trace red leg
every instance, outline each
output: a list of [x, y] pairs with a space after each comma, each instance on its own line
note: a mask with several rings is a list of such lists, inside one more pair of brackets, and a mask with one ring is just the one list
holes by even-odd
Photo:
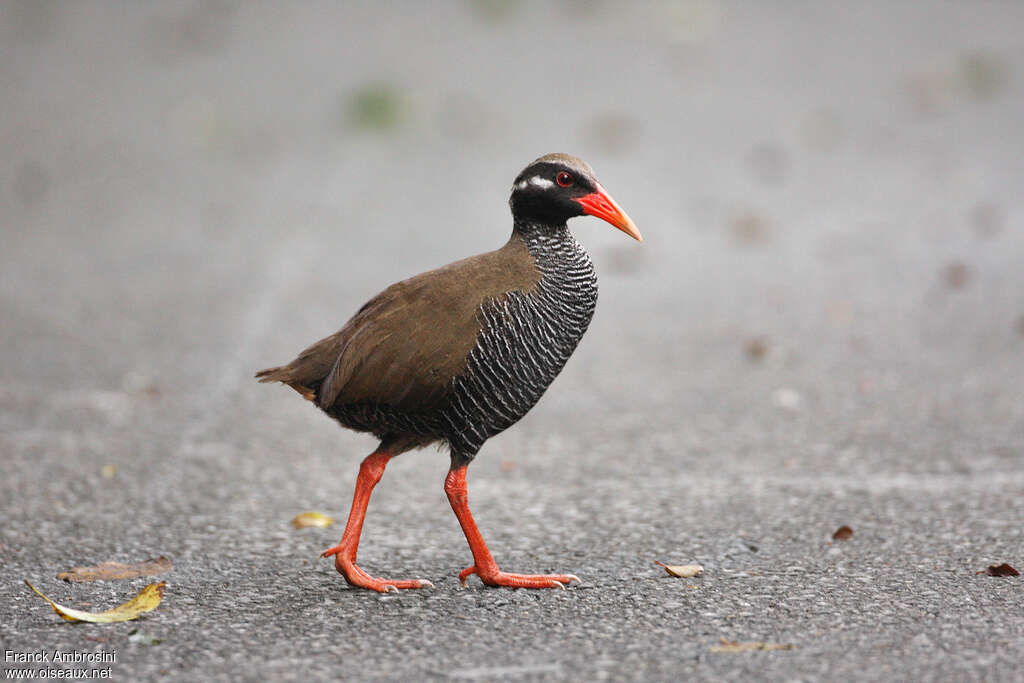
[[338, 545], [324, 551], [320, 557], [334, 556], [337, 571], [342, 574], [349, 584], [382, 592], [396, 592], [400, 589], [411, 589], [434, 585], [423, 579], [405, 580], [393, 580], [372, 577], [355, 564], [359, 541], [367, 507], [373, 489], [382, 477], [386, 466], [392, 455], [383, 449], [379, 449], [365, 458], [361, 464], [349, 517], [341, 540]]
[[581, 582], [579, 578], [573, 575], [528, 575], [507, 573], [500, 571], [487, 546], [472, 516], [468, 506], [468, 495], [466, 483], [466, 465], [450, 470], [445, 482], [445, 491], [455, 514], [459, 521], [470, 547], [474, 560], [474, 565], [463, 570], [458, 576], [462, 584], [466, 586], [468, 575], [477, 574], [485, 585], [530, 588], [563, 588], [572, 581]]

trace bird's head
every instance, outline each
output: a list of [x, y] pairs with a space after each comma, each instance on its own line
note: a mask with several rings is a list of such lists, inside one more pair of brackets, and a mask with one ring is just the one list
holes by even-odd
[[543, 156], [528, 165], [517, 177], [513, 185], [510, 204], [515, 220], [547, 225], [563, 225], [570, 218], [583, 215], [591, 215], [601, 218], [641, 242], [642, 238], [633, 222], [604, 189], [597, 180], [591, 167], [581, 160], [566, 154], [555, 153]]

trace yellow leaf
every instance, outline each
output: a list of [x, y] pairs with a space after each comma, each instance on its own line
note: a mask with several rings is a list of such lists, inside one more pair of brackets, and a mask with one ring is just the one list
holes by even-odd
[[721, 644], [710, 648], [712, 652], [721, 653], [735, 653], [755, 651], [789, 650], [795, 649], [795, 645], [789, 644], [771, 643], [756, 641], [744, 642], [730, 641], [724, 638], [720, 638]]
[[334, 518], [318, 512], [305, 512], [295, 517], [291, 523], [297, 529], [311, 527], [325, 528], [330, 526], [335, 522]]
[[656, 560], [655, 563], [664, 568], [668, 574], [676, 577], [685, 578], [691, 578], [697, 576], [702, 573], [704, 569], [702, 565], [697, 564], [685, 565], [668, 565]]
[[72, 609], [59, 605], [44, 595], [25, 579], [26, 584], [38, 595], [48, 602], [57, 614], [67, 621], [83, 621], [95, 623], [106, 623], [126, 621], [135, 619], [143, 613], [151, 611], [159, 605], [163, 597], [166, 585], [165, 581], [150, 584], [143, 588], [141, 592], [129, 601], [117, 607], [103, 612], [95, 613]]
[[129, 564], [114, 562], [103, 562], [94, 567], [76, 567], [58, 574], [56, 578], [71, 582], [79, 582], [101, 580], [127, 579], [164, 573], [171, 569], [171, 562], [164, 556], [157, 558], [151, 558], [141, 562]]

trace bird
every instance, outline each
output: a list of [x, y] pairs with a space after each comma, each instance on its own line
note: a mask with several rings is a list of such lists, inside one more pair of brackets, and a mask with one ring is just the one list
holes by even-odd
[[501, 248], [452, 263], [393, 284], [364, 304], [339, 331], [307, 347], [289, 364], [256, 372], [259, 382], [279, 382], [289, 386], [345, 428], [374, 435], [380, 443], [360, 464], [350, 513], [340, 542], [320, 555], [334, 558], [335, 568], [350, 585], [386, 593], [434, 586], [425, 579], [394, 580], [372, 576], [355, 563], [370, 495], [392, 457], [433, 444], [447, 445], [451, 464], [443, 485], [446, 495], [470, 547], [473, 563], [458, 574], [463, 587], [474, 573], [488, 587], [561, 588], [581, 580], [574, 574], [514, 574], [500, 570], [469, 510], [466, 471], [486, 441], [513, 425], [537, 403], [575, 350], [594, 314], [598, 292], [596, 274], [590, 257], [566, 226], [569, 219], [586, 215], [600, 218], [640, 242], [642, 238], [635, 224], [604, 189], [587, 163], [568, 154], [556, 153], [538, 157], [515, 177], [509, 201], [513, 220], [512, 236]]

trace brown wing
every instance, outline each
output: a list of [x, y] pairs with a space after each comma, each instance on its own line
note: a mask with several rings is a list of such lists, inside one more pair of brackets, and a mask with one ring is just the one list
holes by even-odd
[[336, 404], [379, 403], [414, 412], [431, 408], [443, 400], [452, 381], [463, 369], [479, 333], [478, 311], [484, 302], [515, 290], [530, 291], [541, 278], [523, 241], [516, 235], [501, 249], [460, 261], [394, 284], [369, 301], [340, 331], [308, 347], [289, 365], [262, 371], [256, 375], [263, 382], [282, 381], [324, 409]]

